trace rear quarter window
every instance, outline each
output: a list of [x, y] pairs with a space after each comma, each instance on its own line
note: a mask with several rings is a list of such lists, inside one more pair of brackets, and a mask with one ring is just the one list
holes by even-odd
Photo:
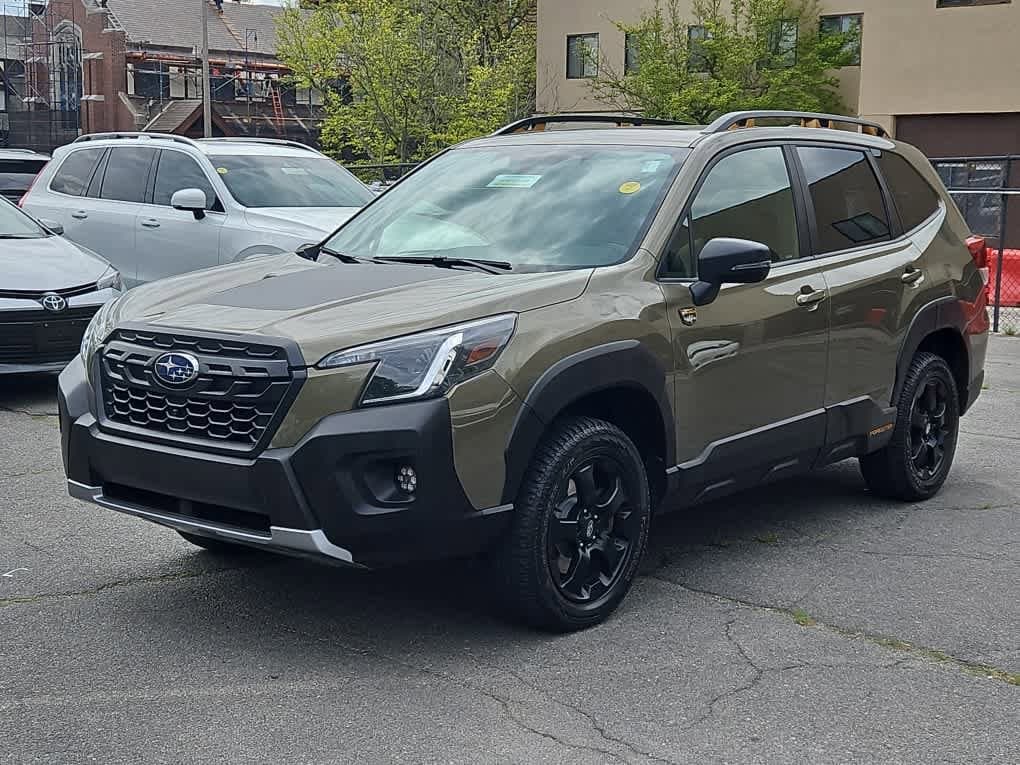
[[905, 231], [913, 230], [930, 218], [939, 208], [940, 196], [912, 165], [909, 161], [897, 154], [889, 152], [883, 152], [878, 160], [879, 167], [886, 180], [889, 189], [897, 208]]
[[81, 196], [89, 182], [98, 163], [103, 154], [104, 148], [90, 148], [75, 151], [68, 155], [59, 167], [50, 183], [50, 190], [59, 193], [75, 196]]

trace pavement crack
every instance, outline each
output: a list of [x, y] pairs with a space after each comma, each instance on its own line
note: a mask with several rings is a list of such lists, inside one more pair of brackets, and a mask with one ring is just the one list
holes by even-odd
[[[552, 695], [546, 690], [533, 685], [515, 671], [503, 667], [488, 665], [483, 665], [497, 671], [504, 672], [512, 677], [525, 687], [541, 695], [552, 703], [578, 714], [588, 722], [599, 736], [606, 742], [624, 747], [632, 754], [641, 757], [666, 765], [679, 765], [673, 761], [663, 758], [648, 751], [639, 748], [629, 741], [609, 733], [605, 726], [591, 713], [579, 706], [568, 703]], [[477, 658], [471, 657], [479, 663]]]
[[13, 473], [5, 473], [0, 476], [0, 481], [5, 481], [11, 479], [32, 476], [42, 476], [57, 472], [62, 472], [62, 468], [58, 467], [35, 470], [29, 470]]
[[104, 583], [95, 587], [81, 590], [0, 598], [0, 607], [4, 607], [46, 602], [53, 600], [81, 597], [91, 597], [112, 589], [124, 588], [142, 584], [189, 580], [229, 572], [243, 570], [250, 570], [251, 566], [224, 568], [195, 572], [185, 572], [128, 578]]
[[[971, 676], [983, 677], [1020, 687], [1020, 674], [989, 665], [953, 656], [939, 649], [915, 644], [895, 637], [825, 622], [812, 616], [809, 625], [802, 625], [807, 629], [816, 628], [845, 638], [862, 640], [887, 649], [905, 653], [914, 659], [919, 659], [931, 663], [951, 666]], [[797, 621], [799, 610], [739, 598], [708, 590], [695, 588], [659, 575], [642, 574], [647, 578], [725, 603], [773, 614], [779, 614]]]
[[[606, 748], [570, 742], [557, 735], [540, 729], [528, 723], [513, 708], [514, 699], [509, 696], [502, 695], [481, 685], [440, 670], [415, 664], [356, 641], [347, 636], [343, 641], [329, 639], [283, 624], [277, 624], [281, 630], [310, 640], [335, 647], [340, 647], [367, 656], [372, 657], [403, 669], [432, 677], [486, 697], [500, 706], [508, 720], [520, 730], [553, 742], [562, 747], [574, 751], [587, 752], [608, 757], [626, 764], [630, 761], [618, 753]], [[665, 760], [657, 760], [668, 765], [677, 765]], [[641, 755], [654, 759], [658, 759], [651, 755]]]

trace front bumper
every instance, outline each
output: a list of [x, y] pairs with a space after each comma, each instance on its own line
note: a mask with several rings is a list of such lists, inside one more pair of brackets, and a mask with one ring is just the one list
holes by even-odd
[[[338, 564], [371, 567], [467, 554], [481, 550], [505, 529], [512, 506], [478, 510], [471, 505], [458, 479], [454, 465], [449, 407], [445, 399], [353, 411], [326, 416], [292, 447], [268, 449], [251, 457], [209, 453], [131, 438], [101, 429], [94, 412], [95, 405], [80, 359], [75, 359], [59, 377], [58, 394], [63, 458], [71, 496], [182, 531]], [[395, 490], [394, 478], [397, 466], [412, 465], [419, 479], [413, 497]]]

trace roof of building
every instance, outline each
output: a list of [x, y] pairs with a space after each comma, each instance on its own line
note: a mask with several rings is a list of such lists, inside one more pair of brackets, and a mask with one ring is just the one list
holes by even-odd
[[[115, 25], [123, 29], [129, 41], [143, 46], [190, 49], [197, 48], [201, 41], [201, 19], [198, 3], [161, 0], [107, 0], [106, 4]], [[275, 6], [247, 4], [224, 0], [222, 15], [218, 14], [213, 3], [209, 1], [209, 46], [211, 51], [244, 52], [276, 56], [276, 18], [284, 9]]]

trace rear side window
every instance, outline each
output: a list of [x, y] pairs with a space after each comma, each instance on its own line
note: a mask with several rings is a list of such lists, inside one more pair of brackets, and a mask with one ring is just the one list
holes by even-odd
[[899, 155], [889, 152], [883, 152], [878, 160], [880, 171], [884, 176], [901, 218], [904, 230], [909, 231], [917, 227], [932, 216], [939, 208], [940, 197], [932, 187], [906, 159]]
[[33, 179], [46, 164], [46, 160], [0, 160], [0, 194], [27, 191], [31, 184]]
[[211, 184], [197, 162], [187, 155], [177, 151], [163, 150], [161, 154], [156, 174], [153, 197], [153, 204], [158, 205], [169, 206], [173, 194], [179, 190], [197, 188], [206, 194], [206, 208], [211, 209], [215, 204], [216, 196]]
[[846, 149], [798, 147], [798, 151], [810, 191], [810, 196], [813, 203], [817, 234], [817, 246], [820, 253], [830, 253], [890, 239], [890, 226], [882, 192], [871, 166], [863, 152]]
[[155, 153], [155, 149], [135, 147], [118, 147], [112, 149], [105, 169], [100, 194], [102, 199], [130, 202], [144, 202], [146, 187], [149, 174], [149, 169]]
[[59, 167], [50, 184], [50, 191], [76, 196], [82, 195], [105, 149], [99, 148], [89, 148], [72, 152]]

